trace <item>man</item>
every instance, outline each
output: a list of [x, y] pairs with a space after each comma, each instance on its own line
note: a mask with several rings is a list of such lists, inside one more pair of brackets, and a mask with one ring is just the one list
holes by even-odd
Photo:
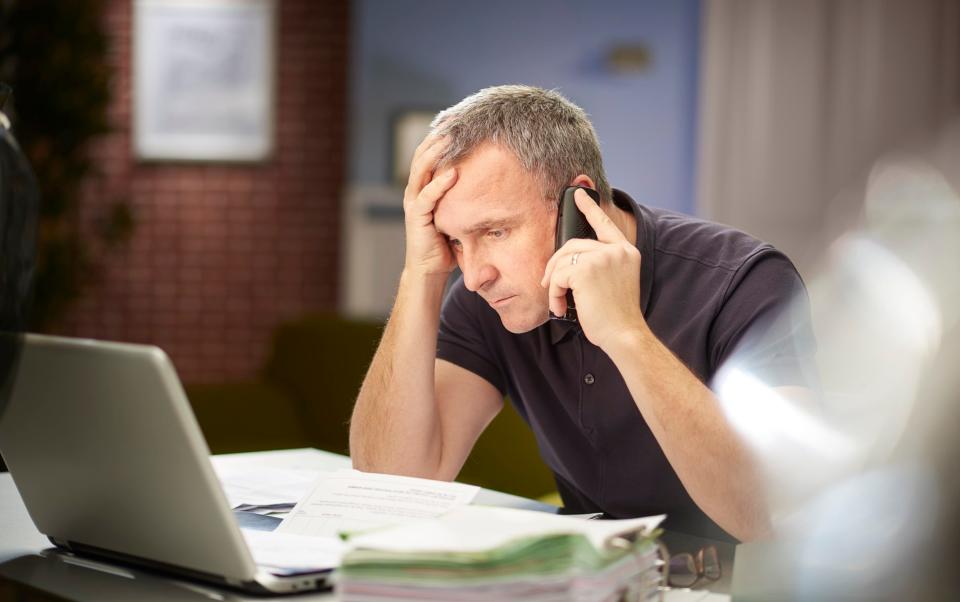
[[[436, 116], [431, 133], [416, 150], [405, 195], [406, 259], [394, 308], [356, 403], [350, 430], [351, 456], [357, 469], [453, 480], [477, 439], [509, 398], [534, 431], [544, 460], [554, 472], [566, 511], [601, 511], [618, 518], [667, 512], [668, 527], [715, 538], [753, 539], [768, 532], [769, 524], [758, 468], [706, 385], [751, 325], [771, 315], [804, 288], [791, 262], [771, 247], [735, 230], [640, 205], [607, 184], [595, 132], [584, 112], [557, 93], [525, 86], [503, 86], [482, 90]], [[599, 206], [578, 190], [576, 203], [597, 233], [598, 241], [572, 240], [555, 252], [554, 237], [559, 193], [572, 184], [593, 188], [601, 195]], [[549, 311], [563, 316], [568, 288], [575, 296], [579, 324], [549, 319]], [[446, 279], [458, 264], [463, 274], [443, 300]]]

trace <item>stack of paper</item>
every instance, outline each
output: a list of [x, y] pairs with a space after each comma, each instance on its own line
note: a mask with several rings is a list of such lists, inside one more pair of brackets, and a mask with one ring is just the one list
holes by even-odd
[[[345, 546], [338, 534], [342, 531], [367, 531], [439, 515], [459, 505], [469, 504], [479, 490], [476, 486], [391, 475], [362, 472], [350, 469], [343, 469], [335, 472], [323, 473], [310, 492], [299, 501], [293, 510], [274, 531], [242, 530], [257, 565], [272, 567], [272, 571], [301, 572], [308, 570], [332, 569], [338, 566]], [[271, 507], [267, 502], [276, 502], [267, 492], [258, 492], [255, 487], [241, 481], [237, 489], [241, 499], [261, 504], [256, 510], [265, 510]], [[281, 495], [291, 495], [291, 488], [300, 486], [295, 475], [278, 475], [288, 486]]]
[[350, 537], [339, 575], [338, 588], [342, 601], [353, 602], [393, 599], [489, 601], [498, 599], [557, 600], [620, 600], [625, 593], [629, 599], [643, 600], [656, 594], [660, 576], [655, 535], [663, 516], [619, 521], [593, 521], [515, 509], [469, 506], [458, 508], [438, 518], [399, 526]]

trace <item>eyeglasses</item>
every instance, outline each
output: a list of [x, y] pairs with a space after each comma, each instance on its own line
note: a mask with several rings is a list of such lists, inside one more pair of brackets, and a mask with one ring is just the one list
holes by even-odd
[[[664, 602], [666, 593], [674, 589], [688, 589], [703, 581], [716, 581], [720, 579], [722, 572], [717, 548], [713, 545], [708, 545], [698, 550], [695, 554], [683, 553], [672, 555], [662, 540], [656, 539], [657, 557], [655, 561], [656, 571], [653, 582], [657, 584], [655, 593], [643, 594], [650, 581], [646, 580], [627, 591], [618, 600], [622, 602], [630, 601], [653, 600]], [[629, 542], [621, 540], [628, 547]]]
[[680, 588], [691, 588], [702, 581], [717, 581], [721, 575], [721, 566], [716, 547], [711, 544], [702, 548], [695, 553], [667, 554], [668, 561], [665, 566], [665, 580], [669, 586]]

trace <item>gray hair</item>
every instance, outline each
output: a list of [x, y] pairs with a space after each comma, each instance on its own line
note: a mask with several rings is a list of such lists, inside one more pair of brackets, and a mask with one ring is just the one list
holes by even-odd
[[431, 123], [432, 133], [450, 138], [448, 146], [437, 162], [437, 169], [462, 161], [482, 143], [491, 142], [512, 151], [524, 168], [538, 179], [546, 199], [557, 201], [560, 193], [578, 174], [590, 176], [603, 201], [610, 201], [612, 197], [603, 166], [597, 136], [585, 112], [556, 91], [523, 85], [504, 85], [483, 89], [438, 114]]

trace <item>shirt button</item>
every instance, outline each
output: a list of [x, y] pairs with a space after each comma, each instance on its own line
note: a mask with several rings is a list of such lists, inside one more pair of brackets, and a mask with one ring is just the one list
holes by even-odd
[[595, 380], [594, 374], [588, 373], [584, 376], [583, 380], [585, 384], [590, 385], [594, 384]]

